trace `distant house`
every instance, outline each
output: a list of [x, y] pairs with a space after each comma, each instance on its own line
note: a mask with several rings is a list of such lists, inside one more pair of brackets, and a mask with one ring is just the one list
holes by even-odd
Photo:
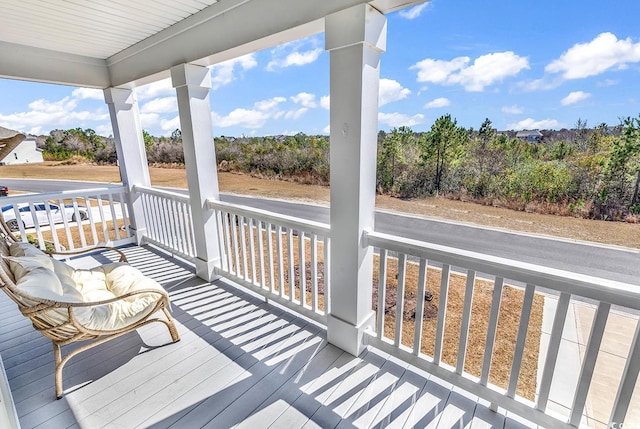
[[15, 131], [0, 127], [0, 165], [22, 164], [43, 162], [43, 156], [41, 150], [37, 148], [35, 137], [27, 137], [23, 134]]
[[523, 131], [518, 131], [516, 134], [516, 138], [529, 142], [534, 143], [539, 141], [543, 136], [544, 135], [537, 130], [521, 130]]

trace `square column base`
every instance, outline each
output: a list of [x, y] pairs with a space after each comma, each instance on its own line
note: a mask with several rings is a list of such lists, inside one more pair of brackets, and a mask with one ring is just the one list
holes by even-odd
[[132, 227], [130, 228], [135, 239], [137, 245], [140, 246], [144, 244], [146, 235], [147, 235], [147, 231], [146, 228], [144, 228], [136, 229]]
[[209, 282], [217, 280], [221, 277], [215, 273], [215, 269], [219, 264], [220, 260], [219, 259], [207, 261], [203, 260], [197, 257], [194, 261], [196, 270], [196, 275], [201, 278]]
[[327, 338], [330, 343], [355, 356], [359, 356], [365, 349], [366, 345], [364, 341], [365, 331], [374, 329], [376, 313], [372, 311], [357, 327], [353, 325], [335, 317], [331, 313], [327, 317]]

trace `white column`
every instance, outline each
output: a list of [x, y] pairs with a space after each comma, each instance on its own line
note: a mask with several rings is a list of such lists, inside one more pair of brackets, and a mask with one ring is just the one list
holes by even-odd
[[172, 85], [176, 90], [189, 192], [193, 219], [196, 253], [196, 275], [208, 281], [215, 279], [214, 268], [220, 261], [219, 247], [214, 215], [206, 206], [206, 199], [219, 199], [217, 168], [214, 146], [209, 98], [209, 90], [211, 86], [210, 72], [208, 68], [189, 64], [181, 64], [171, 68]]
[[374, 325], [375, 314], [372, 310], [372, 284], [373, 252], [371, 248], [362, 245], [363, 231], [374, 228], [375, 200], [376, 154], [378, 123], [379, 54], [386, 48], [386, 18], [368, 4], [358, 5], [326, 17], [325, 24], [326, 49], [330, 52], [330, 122], [331, 210], [331, 312], [328, 317], [328, 341], [354, 355], [359, 355], [364, 349], [363, 332]]
[[134, 185], [150, 186], [150, 179], [137, 102], [135, 94], [132, 90], [124, 88], [106, 88], [103, 93], [109, 109], [114, 136], [119, 168], [122, 182], [129, 192], [129, 215], [132, 229], [134, 230], [137, 243], [141, 244], [146, 228], [141, 198], [133, 192]]

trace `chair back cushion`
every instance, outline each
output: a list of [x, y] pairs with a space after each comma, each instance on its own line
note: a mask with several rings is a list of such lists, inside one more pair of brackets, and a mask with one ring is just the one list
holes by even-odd
[[[39, 249], [29, 243], [15, 243], [10, 246], [11, 256], [2, 257], [8, 264], [16, 280], [16, 288], [27, 297], [23, 300], [22, 305], [26, 306], [38, 304], [37, 299], [50, 301], [52, 307], [39, 312], [31, 317], [35, 324], [44, 328], [63, 324], [69, 320], [69, 311], [64, 304], [75, 303], [94, 303], [109, 300], [113, 302], [88, 306], [74, 307], [72, 313], [78, 323], [87, 329], [95, 331], [113, 331], [122, 329], [138, 321], [143, 319], [158, 308], [158, 302], [163, 299], [168, 303], [168, 295], [157, 282], [145, 276], [137, 269], [125, 263], [113, 263], [102, 265], [93, 269], [75, 269], [47, 255]], [[121, 299], [116, 298], [135, 291], [154, 291], [140, 293]]]
[[54, 259], [43, 254], [38, 256], [3, 257], [7, 261], [16, 281], [16, 288], [20, 291], [34, 298], [64, 302], [83, 302], [83, 297], [75, 288], [72, 283], [66, 282], [63, 284], [54, 269]]

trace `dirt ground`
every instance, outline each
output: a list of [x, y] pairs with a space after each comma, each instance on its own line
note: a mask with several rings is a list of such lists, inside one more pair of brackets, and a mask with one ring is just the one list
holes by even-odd
[[[640, 248], [640, 224], [599, 221], [515, 211], [514, 210], [434, 197], [407, 201], [387, 196], [378, 195], [376, 201], [377, 208], [419, 215], [519, 231], [635, 248]], [[219, 176], [219, 187], [222, 192], [329, 203], [329, 188], [321, 186], [305, 185], [290, 182], [256, 178], [246, 175], [221, 172]], [[23, 178], [39, 178], [107, 182], [115, 183], [120, 182], [119, 172], [116, 166], [100, 166], [84, 164], [67, 164], [56, 162], [46, 162], [41, 164], [36, 164], [0, 167], [0, 177]], [[150, 167], [152, 185], [182, 188], [187, 188], [186, 170], [180, 169]]]

